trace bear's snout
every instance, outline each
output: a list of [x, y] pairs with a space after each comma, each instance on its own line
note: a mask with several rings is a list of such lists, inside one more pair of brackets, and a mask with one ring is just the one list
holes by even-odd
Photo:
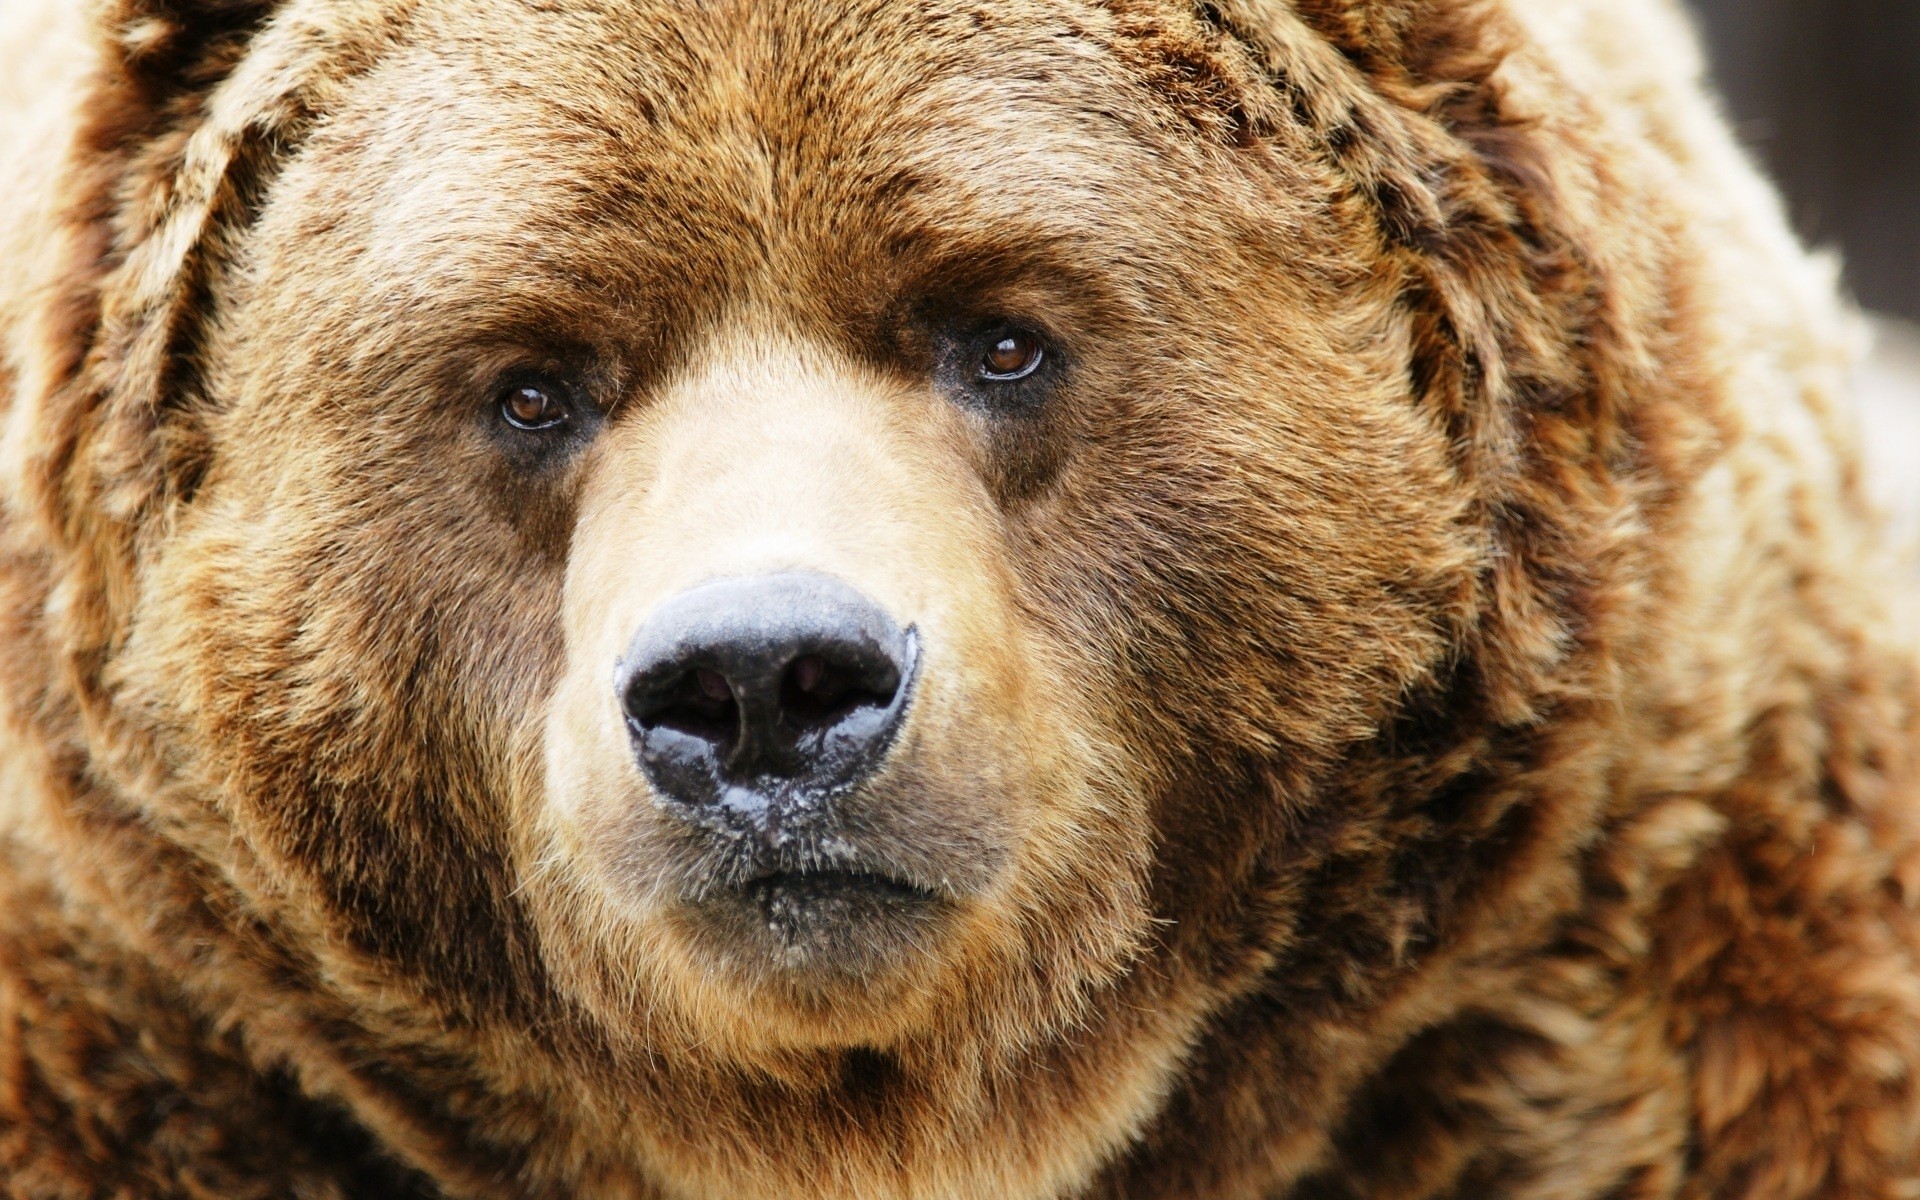
[[916, 941], [945, 906], [943, 890], [929, 880], [965, 874], [962, 863], [927, 870], [927, 848], [876, 835], [857, 807], [889, 802], [862, 794], [887, 761], [913, 702], [921, 658], [918, 635], [853, 585], [821, 572], [793, 571], [708, 581], [668, 599], [641, 623], [615, 671], [614, 684], [632, 749], [660, 812], [680, 831], [692, 905], [732, 945], [772, 932], [777, 958], [788, 966], [867, 966], [884, 943]]
[[615, 684], [640, 766], [669, 812], [703, 826], [718, 821], [731, 830], [748, 829], [764, 838], [778, 837], [782, 827], [823, 816], [833, 800], [859, 786], [884, 760], [909, 707], [919, 660], [917, 636], [851, 585], [822, 574], [793, 572], [702, 584], [666, 602], [639, 628], [616, 672]]
[[603, 987], [606, 971], [639, 970], [708, 1036], [787, 1046], [879, 1045], [966, 1013], [950, 1007], [966, 979], [1029, 974], [1028, 956], [1053, 952], [1038, 914], [1056, 902], [1088, 916], [1103, 966], [1132, 951], [1147, 835], [1142, 824], [1116, 825], [1137, 797], [1109, 750], [1103, 708], [1082, 690], [1084, 659], [1032, 616], [999, 508], [973, 466], [977, 444], [958, 406], [845, 358], [836, 349], [742, 317], [698, 352], [681, 375], [607, 426], [586, 456], [562, 602], [567, 658], [546, 715], [541, 806], [532, 825], [530, 900], [559, 937], [597, 938], [567, 982], [617, 1024], [631, 1021], [628, 996]]

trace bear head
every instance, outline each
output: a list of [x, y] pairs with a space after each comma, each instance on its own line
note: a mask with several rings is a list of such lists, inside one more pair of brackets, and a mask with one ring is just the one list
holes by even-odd
[[984, 1194], [1038, 1194], [1082, 1175], [1150, 1115], [1207, 1020], [1260, 988], [1316, 1018], [1377, 1009], [1437, 946], [1543, 881], [1510, 865], [1586, 818], [1466, 785], [1527, 756], [1542, 707], [1599, 700], [1584, 642], [1613, 540], [1608, 459], [1621, 442], [1595, 356], [1613, 345], [1530, 155], [1531, 130], [1492, 79], [1510, 31], [1480, 6], [1403, 0], [742, 3], [432, 0], [387, 4], [118, 0], [99, 15], [100, 60], [65, 211], [68, 265], [42, 323], [40, 385], [10, 413], [19, 510], [39, 515], [48, 550], [45, 655], [113, 799], [202, 891], [228, 958], [293, 981], [286, 1003], [432, 1078], [540, 1101], [682, 1185], [780, 1192], [769, 1180], [998, 1179]]

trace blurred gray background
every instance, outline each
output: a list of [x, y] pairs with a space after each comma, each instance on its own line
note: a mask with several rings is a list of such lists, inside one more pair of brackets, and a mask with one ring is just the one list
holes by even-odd
[[1738, 133], [1782, 185], [1791, 217], [1809, 243], [1842, 251], [1849, 289], [1863, 306], [1880, 314], [1875, 353], [1856, 378], [1869, 478], [1920, 563], [1920, 0], [1690, 0], [1701, 21], [1716, 75]]
[[1706, 32], [1714, 67], [1738, 131], [1782, 183], [1793, 218], [1809, 242], [1843, 250], [1853, 293], [1865, 306], [1920, 322], [1920, 0], [1692, 0]]

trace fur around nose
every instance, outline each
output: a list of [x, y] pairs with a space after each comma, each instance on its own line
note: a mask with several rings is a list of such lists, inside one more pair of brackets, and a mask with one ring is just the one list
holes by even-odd
[[882, 762], [905, 716], [918, 659], [917, 637], [856, 588], [828, 576], [800, 572], [712, 581], [665, 602], [637, 631], [616, 670], [616, 686], [641, 768], [665, 800], [692, 809], [724, 808], [763, 813], [775, 802], [823, 799], [852, 790]]

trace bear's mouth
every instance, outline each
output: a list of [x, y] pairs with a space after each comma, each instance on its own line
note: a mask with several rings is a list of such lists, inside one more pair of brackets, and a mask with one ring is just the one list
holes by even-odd
[[795, 905], [930, 904], [939, 902], [939, 897], [930, 890], [908, 881], [869, 871], [828, 869], [824, 870], [775, 871], [748, 881], [742, 889], [769, 914], [782, 907]]
[[836, 977], [869, 974], [933, 947], [956, 901], [916, 882], [871, 870], [835, 868], [768, 871], [733, 887], [711, 889], [691, 906], [703, 940], [729, 960], [744, 964], [742, 956], [787, 975]]

